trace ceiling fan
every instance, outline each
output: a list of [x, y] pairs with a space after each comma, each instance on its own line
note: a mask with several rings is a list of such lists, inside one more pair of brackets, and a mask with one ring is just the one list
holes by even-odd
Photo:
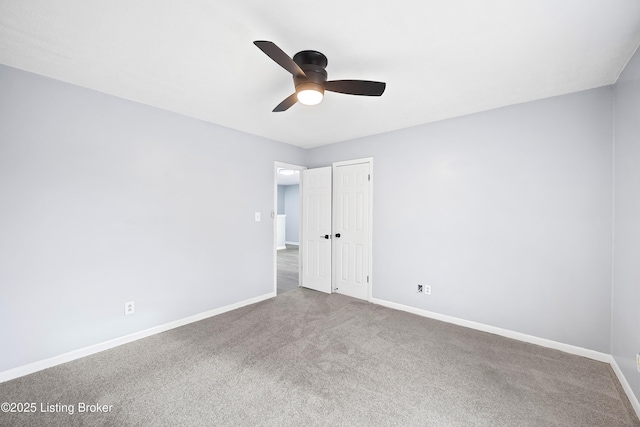
[[382, 96], [387, 83], [374, 81], [358, 80], [339, 80], [327, 81], [327, 73], [325, 69], [328, 63], [326, 56], [319, 52], [311, 50], [300, 51], [291, 58], [275, 44], [269, 41], [254, 41], [255, 45], [274, 61], [293, 75], [295, 92], [280, 103], [272, 112], [286, 111], [297, 102], [307, 105], [317, 105], [323, 100], [324, 90], [352, 95], [371, 96]]

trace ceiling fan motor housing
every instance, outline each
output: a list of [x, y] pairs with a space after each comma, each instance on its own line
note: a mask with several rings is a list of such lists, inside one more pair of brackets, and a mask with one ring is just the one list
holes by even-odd
[[307, 50], [296, 53], [293, 58], [294, 62], [303, 70], [307, 77], [293, 75], [294, 83], [297, 92], [303, 90], [315, 90], [324, 94], [324, 84], [327, 80], [327, 73], [325, 69], [328, 63], [326, 56], [319, 52], [311, 50]]

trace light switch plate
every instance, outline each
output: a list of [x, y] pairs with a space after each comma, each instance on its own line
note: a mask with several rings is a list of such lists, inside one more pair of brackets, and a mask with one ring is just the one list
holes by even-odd
[[261, 216], [260, 212], [255, 212], [255, 220], [256, 222], [260, 222], [261, 220]]

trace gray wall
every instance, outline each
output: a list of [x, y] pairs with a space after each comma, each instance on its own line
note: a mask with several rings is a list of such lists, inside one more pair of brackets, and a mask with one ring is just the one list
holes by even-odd
[[285, 214], [285, 187], [287, 186], [282, 185], [278, 185], [277, 188], [278, 193], [277, 194], [277, 214]]
[[[611, 296], [612, 160], [612, 88], [606, 87], [500, 109], [313, 149], [309, 153], [309, 167], [325, 166], [335, 161], [374, 156], [373, 228], [373, 297], [606, 353], [610, 351]], [[417, 283], [432, 285], [432, 296], [416, 294]]]
[[636, 53], [623, 72], [615, 86], [615, 200], [613, 302], [612, 331], [612, 354], [634, 392], [636, 396], [640, 396], [640, 376], [636, 369], [635, 355], [640, 351], [640, 51]]
[[285, 200], [286, 224], [285, 241], [299, 244], [300, 211], [299, 185], [289, 185], [285, 187]]
[[[0, 352], [0, 371], [8, 369], [272, 292], [273, 288], [273, 223], [268, 214], [273, 208], [273, 161], [306, 164], [305, 150], [128, 101], [0, 65], [0, 341], [5, 351]], [[125, 301], [136, 301], [136, 315], [123, 316]], [[254, 212], [262, 212], [262, 222], [254, 223]]]

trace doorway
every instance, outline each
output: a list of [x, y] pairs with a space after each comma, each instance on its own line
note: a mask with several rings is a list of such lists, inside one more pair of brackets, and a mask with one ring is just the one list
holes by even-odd
[[302, 237], [300, 250], [302, 254], [301, 265], [301, 286], [326, 293], [336, 292], [357, 298], [370, 301], [372, 297], [371, 291], [372, 277], [371, 269], [372, 213], [372, 176], [373, 158], [334, 162], [332, 166], [302, 171]]
[[302, 166], [275, 162], [275, 208], [271, 215], [274, 219], [275, 245], [275, 287], [274, 291], [277, 296], [300, 287], [300, 264], [299, 260], [300, 228], [300, 172], [306, 168]]
[[[331, 167], [308, 169], [302, 166], [275, 162], [274, 173], [274, 210], [272, 216], [274, 223], [274, 295], [285, 293], [300, 286], [328, 293], [336, 292], [368, 301], [372, 300], [372, 241], [373, 157], [333, 163]], [[298, 231], [297, 237], [287, 237], [287, 216], [297, 216], [297, 221], [291, 221], [290, 225]], [[297, 184], [297, 188], [288, 190], [294, 197], [289, 204], [291, 211], [287, 211], [287, 190], [278, 185], [285, 187]]]

